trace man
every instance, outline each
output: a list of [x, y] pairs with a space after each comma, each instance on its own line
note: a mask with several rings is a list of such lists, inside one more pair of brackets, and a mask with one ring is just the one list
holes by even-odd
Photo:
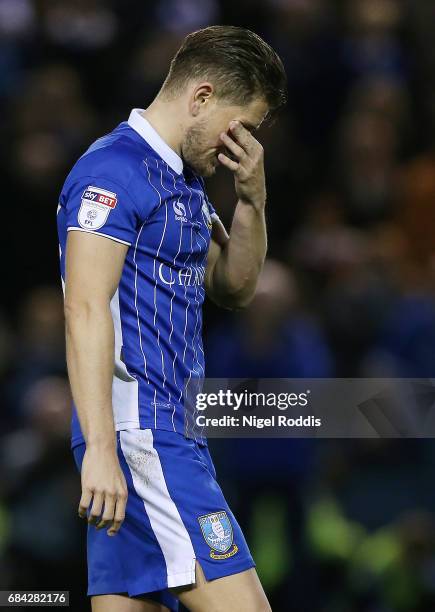
[[[112, 133], [96, 141], [74, 166], [63, 187], [58, 212], [62, 276], [64, 281], [68, 372], [74, 399], [72, 446], [83, 484], [78, 514], [88, 518], [88, 589], [94, 611], [141, 612], [177, 608], [179, 599], [190, 611], [262, 612], [270, 609], [254, 568], [254, 564], [240, 529], [215, 480], [215, 473], [205, 441], [184, 436], [183, 389], [205, 374], [201, 334], [201, 312], [205, 291], [218, 304], [231, 308], [244, 306], [251, 300], [266, 253], [265, 190], [262, 148], [251, 133], [285, 101], [285, 74], [279, 57], [263, 40], [250, 31], [237, 27], [215, 26], [188, 35], [173, 60], [162, 89], [147, 110], [135, 109]], [[211, 176], [220, 163], [234, 173], [238, 199], [229, 236], [206, 197], [201, 176]]]

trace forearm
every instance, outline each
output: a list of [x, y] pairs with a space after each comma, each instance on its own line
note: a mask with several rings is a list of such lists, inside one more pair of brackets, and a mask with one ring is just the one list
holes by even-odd
[[216, 262], [213, 275], [213, 282], [216, 293], [229, 307], [242, 307], [247, 305], [251, 300], [254, 294], [258, 277], [261, 271], [267, 251], [267, 239], [264, 206], [257, 208], [239, 201], [236, 207], [230, 232], [229, 238]]
[[114, 334], [113, 321], [108, 303], [86, 303], [65, 306], [66, 324], [66, 348], [68, 372], [71, 388], [81, 427], [87, 445], [96, 444], [107, 446], [113, 446], [116, 442], [112, 406], [112, 386], [114, 363]]

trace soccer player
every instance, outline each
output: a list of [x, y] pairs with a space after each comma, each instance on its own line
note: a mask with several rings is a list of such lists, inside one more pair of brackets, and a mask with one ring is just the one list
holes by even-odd
[[[265, 187], [262, 147], [251, 133], [285, 101], [286, 77], [278, 55], [257, 35], [243, 28], [214, 26], [189, 34], [176, 54], [160, 91], [147, 110], [134, 109], [127, 120], [91, 145], [73, 167], [63, 186], [58, 211], [61, 269], [65, 295], [67, 362], [73, 396], [72, 447], [83, 485], [78, 514], [88, 520], [88, 591], [94, 612], [137, 612], [178, 609], [178, 600], [194, 612], [261, 612], [271, 610], [255, 571], [255, 565], [239, 527], [221, 492], [205, 440], [184, 435], [183, 389], [204, 376], [204, 357], [201, 336], [203, 300], [206, 292], [217, 303], [227, 308], [242, 307], [251, 301], [266, 252]], [[206, 195], [202, 176], [211, 176], [220, 163], [234, 174], [237, 201], [229, 236]]]

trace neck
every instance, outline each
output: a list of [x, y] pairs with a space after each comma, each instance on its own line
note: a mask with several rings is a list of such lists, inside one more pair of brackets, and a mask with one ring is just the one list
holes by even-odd
[[163, 102], [157, 97], [144, 111], [142, 114], [165, 142], [181, 157], [181, 146], [184, 134], [184, 130], [182, 122], [180, 118], [180, 110], [178, 105], [173, 102]]

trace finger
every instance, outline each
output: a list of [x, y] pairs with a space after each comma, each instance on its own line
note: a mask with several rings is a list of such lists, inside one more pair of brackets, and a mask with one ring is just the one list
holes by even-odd
[[88, 524], [96, 525], [99, 521], [99, 517], [101, 516], [104, 498], [103, 493], [94, 493], [92, 505], [88, 519]]
[[246, 156], [246, 152], [229, 136], [225, 132], [221, 132], [220, 138], [227, 148], [234, 156], [240, 160], [245, 156]]
[[230, 132], [234, 135], [238, 142], [243, 148], [248, 153], [255, 148], [256, 140], [248, 130], [238, 121], [231, 121], [229, 125]]
[[104, 504], [104, 510], [100, 522], [96, 526], [97, 529], [101, 529], [109, 525], [112, 521], [114, 517], [115, 505], [115, 496], [110, 494], [106, 494]]
[[79, 503], [78, 512], [80, 518], [86, 518], [86, 514], [92, 499], [92, 491], [89, 489], [84, 489], [82, 492], [81, 498]]
[[235, 172], [239, 169], [239, 163], [237, 162], [232, 160], [224, 154], [219, 152], [218, 159], [221, 163], [232, 171]]
[[125, 518], [125, 512], [127, 500], [127, 495], [118, 496], [116, 503], [116, 508], [115, 512], [114, 519], [111, 526], [108, 531], [108, 536], [113, 536], [117, 534]]

